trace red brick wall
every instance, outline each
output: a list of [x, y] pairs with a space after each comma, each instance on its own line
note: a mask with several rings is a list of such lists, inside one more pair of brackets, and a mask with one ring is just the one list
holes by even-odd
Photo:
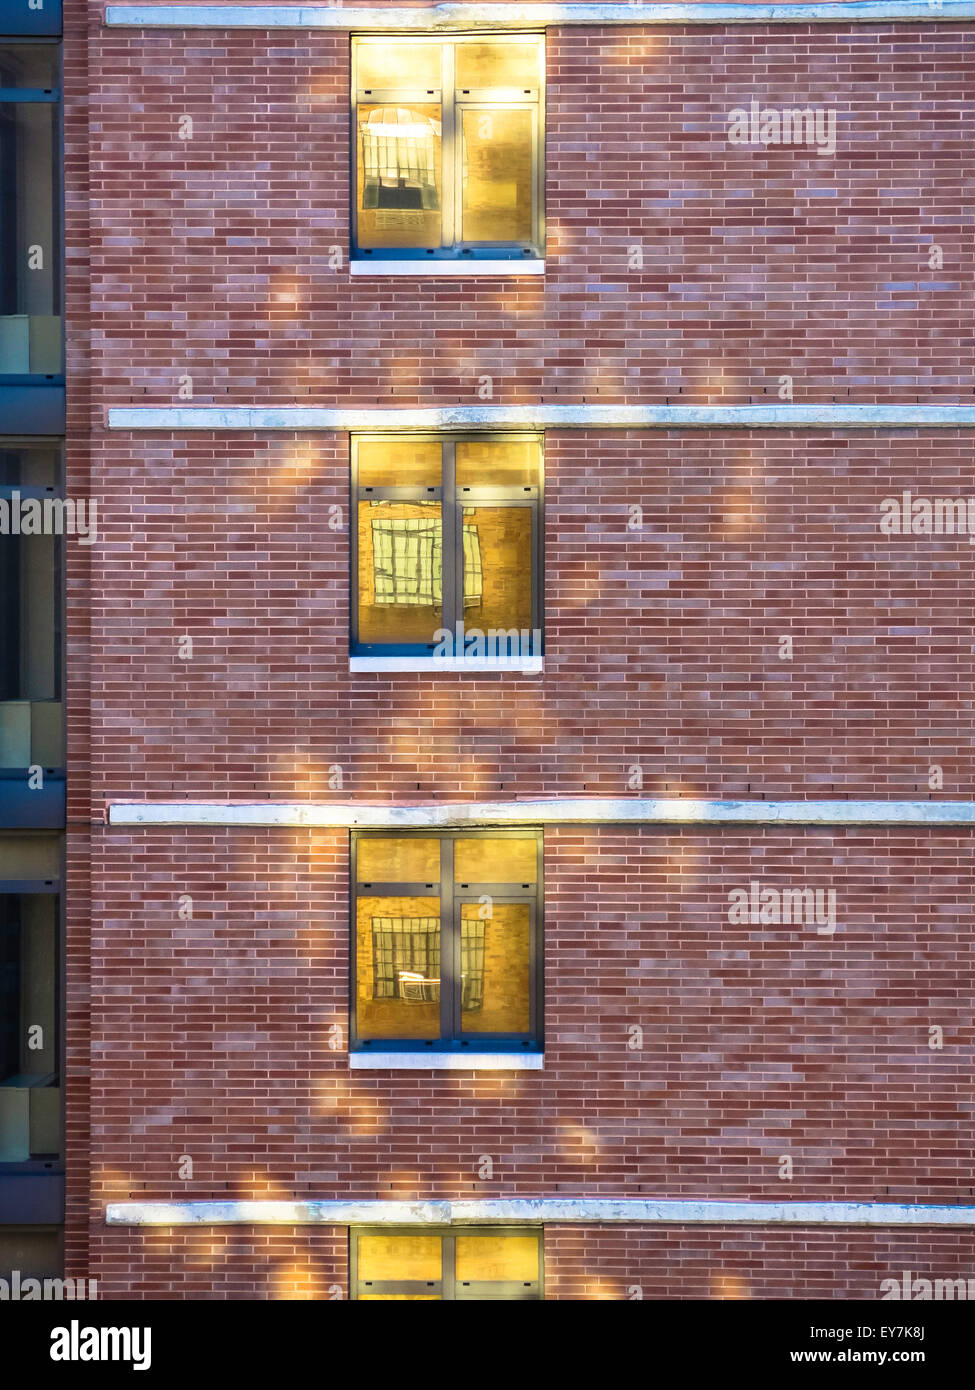
[[[851, 432], [745, 431], [549, 432], [546, 444], [546, 659], [544, 675], [349, 675], [348, 441], [344, 435], [114, 435], [98, 448], [106, 539], [94, 553], [95, 799], [198, 798], [414, 800], [579, 794], [634, 795], [630, 768], [641, 768], [644, 794], [927, 796], [929, 767], [943, 768], [943, 798], [964, 797], [975, 773], [972, 699], [975, 662], [967, 613], [971, 549], [966, 536], [884, 536], [879, 529], [881, 499], [902, 493], [964, 498], [971, 490], [970, 444], [964, 430]], [[179, 660], [178, 641], [186, 633], [194, 638], [193, 660]], [[642, 530], [628, 529], [633, 505], [643, 507]], [[781, 636], [793, 638], [792, 660], [778, 656]], [[333, 507], [342, 507], [343, 530], [329, 529]], [[342, 767], [342, 789], [328, 788], [333, 766]]]
[[92, 1232], [92, 1268], [97, 1271], [99, 1298], [133, 1300], [330, 1300], [348, 1297], [348, 1230], [331, 1227], [224, 1227], [128, 1229], [100, 1226]]
[[[905, 1271], [914, 1279], [975, 1279], [975, 1239], [970, 1232], [923, 1227], [911, 1230], [820, 1229], [771, 1226], [731, 1227], [707, 1226], [546, 1226], [545, 1231], [545, 1297], [566, 1300], [638, 1300], [722, 1298], [846, 1298], [874, 1302], [884, 1295], [883, 1280], [894, 1279], [902, 1291]], [[348, 1232], [342, 1227], [215, 1226], [141, 1229], [103, 1228], [93, 1233], [92, 1248], [99, 1271], [99, 1297], [135, 1300], [167, 1298], [201, 1300], [337, 1300], [348, 1297]]]
[[[914, 1279], [975, 1278], [975, 1239], [970, 1232], [930, 1228], [906, 1230], [674, 1227], [547, 1226], [544, 1237], [545, 1296], [550, 1299], [588, 1300], [685, 1299], [879, 1299], [883, 1280], [894, 1278], [902, 1289], [904, 1270]], [[100, 1272], [99, 1297], [118, 1299], [335, 1299], [348, 1297], [348, 1234], [344, 1228], [304, 1226], [285, 1230], [265, 1227], [103, 1229], [92, 1237]]]
[[[98, 842], [95, 911], [100, 927], [93, 953], [93, 1237], [108, 1201], [165, 1199], [593, 1196], [972, 1202], [966, 1085], [973, 1061], [969, 911], [972, 845], [967, 834], [907, 831], [676, 831], [603, 829], [546, 834], [546, 1060], [543, 1074], [350, 1073], [344, 1052], [330, 1050], [330, 1029], [348, 1020], [347, 837], [336, 832], [219, 830], [106, 832]], [[728, 923], [729, 892], [755, 878], [765, 885], [835, 888], [836, 935], [819, 935], [813, 926], [739, 926]], [[112, 1231], [98, 1237], [102, 1279], [121, 1278], [122, 1249]], [[928, 1048], [933, 1023], [944, 1028], [944, 1050]], [[193, 920], [176, 916], [184, 893], [193, 897]], [[642, 1051], [628, 1047], [633, 1023], [644, 1029]], [[476, 1176], [484, 1154], [493, 1158], [493, 1177]], [[176, 1176], [185, 1155], [193, 1159], [192, 1179]], [[784, 1155], [793, 1159], [792, 1181], [778, 1176]]]
[[[474, 405], [480, 376], [494, 377], [494, 402], [775, 403], [779, 376], [792, 376], [796, 402], [971, 402], [972, 262], [963, 105], [975, 65], [975, 31], [964, 25], [549, 31], [547, 272], [544, 280], [356, 280], [327, 266], [330, 246], [348, 247], [348, 38], [300, 32], [111, 31], [70, 3], [68, 214], [72, 487], [86, 490], [88, 432], [105, 542], [71, 561], [72, 795], [79, 821], [69, 941], [69, 1157], [72, 1257], [116, 1296], [260, 1297], [344, 1282], [345, 1232], [234, 1229], [144, 1233], [104, 1227], [104, 1202], [155, 1197], [569, 1195], [971, 1201], [966, 1110], [971, 1062], [970, 837], [943, 832], [565, 831], [547, 834], [547, 1057], [542, 1075], [350, 1074], [327, 1029], [348, 1016], [347, 837], [294, 831], [109, 832], [99, 825], [108, 798], [445, 799], [626, 792], [638, 764], [645, 794], [926, 796], [929, 765], [943, 766], [945, 798], [969, 796], [973, 771], [967, 540], [879, 536], [879, 500], [901, 491], [963, 497], [971, 474], [967, 434], [956, 431], [551, 433], [546, 443], [547, 659], [543, 678], [348, 674], [348, 535], [329, 529], [330, 506], [348, 507], [347, 441], [331, 435], [130, 435], [106, 431], [107, 405], [176, 404], [180, 376], [192, 376], [195, 404]], [[551, 1231], [548, 1289], [558, 1297], [706, 1296], [725, 1267], [756, 1296], [875, 1295], [884, 1265], [963, 1275], [971, 1238], [959, 1234], [718, 1231]], [[838, 154], [728, 146], [726, 114], [756, 96], [766, 105], [829, 105], [839, 112]], [[729, 926], [727, 892], [750, 881], [837, 888], [837, 935]], [[87, 879], [82, 827], [93, 818], [91, 1261], [86, 1259]], [[86, 573], [91, 560], [92, 768], [87, 771]], [[85, 85], [90, 82], [90, 228], [87, 201]], [[645, 1028], [643, 1051], [626, 1048], [629, 1023]], [[945, 1051], [928, 1050], [929, 1025], [945, 1027]], [[496, 1159], [491, 1183], [475, 1177], [483, 1153]], [[927, 269], [932, 240], [944, 248], [944, 269]], [[183, 893], [195, 898], [192, 922], [176, 917]], [[776, 1176], [783, 1153], [795, 1159], [793, 1182]], [[175, 1177], [182, 1154], [195, 1159], [192, 1181]], [[194, 660], [177, 659], [182, 634], [194, 636]], [[177, 138], [179, 116], [193, 116], [193, 140]]]
[[[330, 247], [348, 245], [349, 149], [349, 36], [296, 31], [104, 30], [92, 55], [92, 304], [99, 399], [103, 405], [175, 403], [179, 376], [191, 373], [197, 403], [476, 404], [479, 377], [492, 375], [496, 401], [774, 401], [781, 373], [794, 377], [796, 400], [971, 400], [968, 344], [975, 325], [964, 103], [975, 79], [975, 31], [965, 24], [676, 27], [548, 31], [547, 148], [548, 269], [544, 280], [362, 280], [328, 267]], [[806, 148], [729, 146], [728, 113], [754, 97], [769, 106], [825, 106], [837, 111], [838, 152], [830, 159]], [[928, 268], [931, 242], [943, 246], [944, 268]], [[643, 271], [627, 269], [631, 246], [643, 247]], [[193, 139], [177, 138], [182, 115], [193, 117]]]
[[881, 1281], [894, 1277], [902, 1289], [903, 1271], [909, 1271], [912, 1279], [975, 1278], [975, 1238], [970, 1231], [926, 1229], [912, 1230], [818, 1229], [678, 1227], [561, 1227], [545, 1228], [546, 1296], [563, 1299], [838, 1299], [875, 1300], [881, 1297]]

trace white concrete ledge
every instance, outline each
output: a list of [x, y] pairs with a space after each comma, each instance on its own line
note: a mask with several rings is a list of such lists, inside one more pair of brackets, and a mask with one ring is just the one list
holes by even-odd
[[394, 1201], [195, 1201], [111, 1203], [105, 1211], [108, 1225], [143, 1226], [305, 1224], [344, 1225], [557, 1224], [670, 1224], [910, 1227], [940, 1226], [975, 1227], [975, 1206], [834, 1202], [821, 1203], [700, 1200], [665, 1201], [606, 1198], [526, 1198], [416, 1202]]
[[544, 1055], [539, 1053], [492, 1053], [488, 1052], [416, 1053], [393, 1051], [383, 1052], [369, 1051], [349, 1053], [349, 1069], [362, 1070], [456, 1071], [484, 1070], [499, 1071], [544, 1071]]
[[221, 406], [111, 407], [108, 414], [110, 428], [129, 430], [238, 430], [242, 431], [383, 430], [399, 431], [603, 428], [610, 429], [743, 427], [752, 428], [846, 428], [975, 427], [975, 406], [791, 404], [734, 406], [543, 404], [523, 406], [456, 406], [416, 409], [409, 408], [369, 409], [292, 406], [277, 407]]
[[856, 3], [822, 4], [759, 4], [741, 3], [639, 4], [582, 3], [570, 4], [442, 4], [409, 8], [234, 5], [109, 5], [106, 10], [107, 25], [134, 27], [309, 29], [409, 32], [475, 29], [533, 29], [576, 25], [599, 26], [634, 26], [650, 24], [787, 24], [955, 20], [975, 17], [975, 5], [966, 0], [860, 0]]
[[117, 826], [225, 826], [355, 828], [413, 828], [482, 826], [598, 824], [675, 824], [812, 825], [816, 826], [885, 825], [975, 826], [975, 802], [947, 802], [876, 800], [724, 801], [689, 798], [576, 798], [410, 806], [327, 803], [118, 802], [109, 805], [109, 824]]
[[349, 660], [349, 673], [417, 673], [433, 676], [443, 673], [475, 674], [488, 673], [542, 674], [544, 660], [540, 657], [435, 657], [431, 655], [427, 657], [399, 656], [351, 656]]
[[352, 276], [367, 277], [463, 277], [467, 278], [496, 277], [541, 276], [545, 271], [545, 261], [540, 259], [477, 260], [472, 258], [464, 260], [429, 259], [397, 260], [368, 259], [350, 261], [349, 269]]
[[111, 1225], [150, 1226], [219, 1225], [327, 1224], [333, 1225], [378, 1224], [441, 1224], [444, 1203], [389, 1201], [284, 1201], [280, 1200], [206, 1201], [193, 1201], [109, 1203], [106, 1208], [106, 1223]]

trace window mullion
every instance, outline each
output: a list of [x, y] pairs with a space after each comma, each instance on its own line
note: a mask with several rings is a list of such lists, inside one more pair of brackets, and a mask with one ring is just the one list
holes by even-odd
[[[358, 481], [358, 440], [352, 435], [350, 441], [350, 506], [349, 510], [350, 628], [351, 649], [354, 653], [359, 648], [359, 625], [360, 565], [358, 532], [360, 495]], [[353, 136], [354, 142], [357, 117], [357, 106], [353, 107]]]
[[441, 72], [441, 176], [443, 188], [442, 225], [442, 247], [451, 247], [456, 244], [455, 209], [457, 202], [457, 181], [461, 175], [456, 166], [455, 147], [457, 143], [455, 105], [455, 78], [454, 45], [446, 40], [442, 45]]
[[450, 633], [453, 640], [456, 636], [458, 622], [463, 613], [461, 590], [463, 579], [462, 541], [463, 532], [459, 521], [460, 509], [456, 495], [455, 442], [447, 438], [442, 445], [442, 577], [443, 625]]
[[539, 992], [540, 972], [540, 945], [538, 927], [538, 896], [537, 887], [535, 896], [529, 903], [529, 1032], [532, 1039], [538, 1040], [539, 1031], [541, 1000]]
[[531, 529], [530, 552], [531, 576], [531, 626], [532, 630], [530, 638], [532, 655], [541, 655], [541, 651], [535, 651], [535, 631], [541, 634], [542, 592], [543, 581], [542, 566], [542, 510], [539, 498], [535, 498], [531, 506]]
[[441, 857], [440, 914], [441, 928], [440, 967], [441, 1041], [454, 1041], [458, 1033], [457, 1008], [458, 949], [456, 940], [458, 933], [455, 918], [454, 887], [454, 840], [449, 836], [441, 840]]
[[442, 1301], [456, 1301], [456, 1253], [455, 1249], [456, 1235], [452, 1232], [442, 1236], [442, 1268], [441, 1297]]
[[541, 930], [542, 924], [544, 897], [544, 835], [540, 833], [536, 835], [536, 861], [535, 890], [530, 923], [530, 1026], [532, 1038], [536, 1044], [542, 1040], [544, 1021], [544, 949]]
[[532, 164], [531, 173], [532, 207], [531, 227], [532, 249], [535, 254], [541, 254], [543, 243], [542, 221], [544, 192], [542, 170], [542, 153], [543, 135], [541, 118], [542, 108], [540, 100], [532, 109]]

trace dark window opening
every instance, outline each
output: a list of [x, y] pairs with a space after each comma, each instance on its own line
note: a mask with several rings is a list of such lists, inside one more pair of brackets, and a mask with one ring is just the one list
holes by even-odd
[[48, 892], [0, 893], [0, 1164], [59, 1158], [61, 1150], [61, 1105], [58, 980], [59, 973], [58, 895]]
[[62, 295], [60, 181], [60, 100], [57, 47], [53, 45], [0, 47], [0, 376], [58, 376], [63, 366], [61, 302]]
[[64, 767], [61, 649], [64, 543], [65, 517], [55, 510], [64, 507], [60, 448], [52, 445], [0, 441], [0, 770]]

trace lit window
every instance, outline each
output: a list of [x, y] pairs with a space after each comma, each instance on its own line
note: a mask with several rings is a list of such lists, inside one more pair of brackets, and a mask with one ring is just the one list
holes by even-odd
[[441, 437], [357, 437], [352, 443], [352, 489], [357, 521], [353, 535], [355, 586], [352, 608], [352, 650], [354, 654], [446, 657], [535, 658], [542, 656], [541, 598], [542, 498], [541, 439], [529, 436]]
[[443, 1229], [353, 1229], [350, 1233], [351, 1296], [358, 1301], [535, 1300], [542, 1299], [542, 1232], [535, 1228], [459, 1228]]
[[506, 35], [502, 38], [359, 37], [353, 41], [353, 100], [355, 104], [356, 255], [363, 257], [472, 257], [509, 258], [542, 256], [542, 102], [544, 43], [539, 35]]
[[541, 1029], [541, 835], [534, 831], [459, 831], [434, 836], [404, 833], [362, 832], [353, 835], [355, 997], [353, 1047], [366, 1050], [539, 1050]]

